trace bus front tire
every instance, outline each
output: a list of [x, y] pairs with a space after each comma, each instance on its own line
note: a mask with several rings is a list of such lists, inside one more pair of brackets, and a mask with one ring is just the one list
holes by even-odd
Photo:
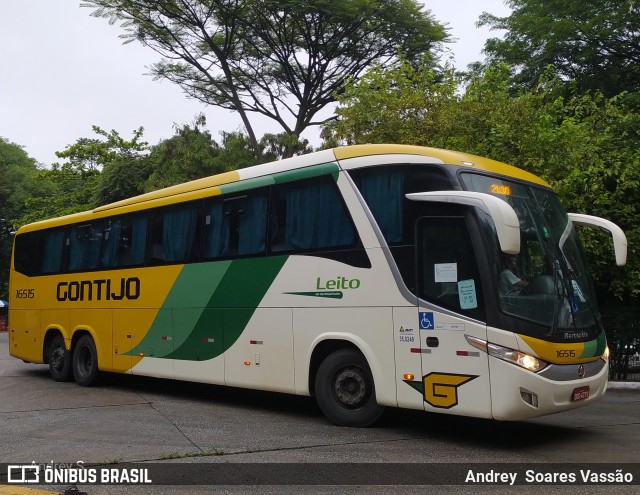
[[82, 386], [91, 386], [96, 384], [99, 376], [97, 354], [95, 343], [90, 335], [82, 335], [74, 347], [73, 354], [73, 373], [76, 383]]
[[48, 362], [50, 375], [54, 381], [65, 382], [72, 379], [72, 360], [71, 353], [66, 350], [63, 337], [57, 333], [51, 340], [48, 351]]
[[327, 418], [333, 423], [339, 426], [364, 427], [369, 426], [376, 422], [384, 411], [383, 407], [377, 404], [373, 378], [366, 360], [361, 353], [350, 349], [341, 349], [327, 356], [318, 369], [315, 380], [315, 394], [318, 405]]

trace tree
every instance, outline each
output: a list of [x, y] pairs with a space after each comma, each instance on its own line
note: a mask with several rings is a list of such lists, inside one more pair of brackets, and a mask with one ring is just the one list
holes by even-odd
[[59, 173], [58, 181], [62, 187], [64, 201], [73, 211], [81, 211], [135, 195], [138, 191], [139, 183], [147, 177], [146, 170], [140, 170], [143, 155], [148, 149], [148, 143], [142, 141], [143, 127], [134, 130], [131, 140], [123, 139], [115, 129], [108, 132], [95, 125], [91, 128], [99, 138], [80, 138], [72, 145], [67, 146], [64, 151], [56, 152], [57, 157], [67, 159], [63, 164], [56, 163], [52, 164], [52, 172]]
[[409, 59], [434, 52], [447, 37], [445, 28], [434, 20], [415, 0], [313, 0], [309, 1], [291, 0], [87, 0], [81, 5], [94, 8], [93, 16], [109, 18], [112, 23], [123, 21], [125, 42], [138, 41], [159, 53], [164, 58], [150, 69], [154, 76], [179, 84], [188, 95], [205, 103], [238, 112], [249, 138], [256, 158], [260, 156], [260, 146], [249, 116], [258, 114], [273, 120], [284, 132], [297, 138], [309, 126], [321, 124], [318, 113], [342, 91], [349, 80], [356, 78], [374, 62], [387, 63], [402, 54]]
[[508, 4], [513, 10], [508, 17], [498, 17], [485, 12], [480, 18], [478, 25], [507, 31], [504, 39], [492, 38], [486, 42], [485, 51], [490, 62], [502, 61], [517, 70], [513, 81], [533, 89], [549, 65], [559, 77], [574, 84], [581, 94], [589, 90], [598, 90], [610, 98], [624, 91], [631, 92], [640, 92], [640, 3], [636, 0], [508, 0]]
[[0, 295], [3, 299], [7, 297], [9, 268], [13, 235], [18, 225], [17, 219], [21, 214], [21, 205], [28, 196], [41, 192], [32, 189], [32, 178], [37, 172], [37, 164], [20, 146], [0, 137]]
[[[162, 141], [152, 148], [148, 159], [150, 174], [146, 180], [139, 184], [144, 191], [150, 191], [223, 172], [237, 168], [244, 160], [240, 158], [239, 163], [220, 162], [221, 147], [212, 139], [210, 132], [206, 128], [206, 120], [203, 114], [197, 116], [192, 126], [184, 125], [180, 127], [176, 126], [174, 136]], [[249, 158], [253, 161], [253, 156], [249, 152]]]

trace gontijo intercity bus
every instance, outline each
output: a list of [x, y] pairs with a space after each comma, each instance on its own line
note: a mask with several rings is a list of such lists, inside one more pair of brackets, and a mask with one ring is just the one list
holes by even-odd
[[[588, 225], [612, 234], [617, 265], [626, 263], [626, 237], [614, 223], [595, 217], [566, 213], [546, 181], [517, 168], [472, 155], [436, 149], [398, 145], [360, 145], [332, 149], [192, 181], [77, 214], [23, 226], [15, 236], [11, 275], [10, 354], [27, 362], [48, 363], [52, 379], [92, 386], [103, 372], [125, 373], [314, 396], [328, 419], [337, 425], [364, 426], [375, 422], [385, 405], [501, 420], [519, 420], [584, 406], [601, 398], [607, 386], [608, 351], [589, 272], [574, 226]], [[507, 266], [529, 283], [504, 287]]]

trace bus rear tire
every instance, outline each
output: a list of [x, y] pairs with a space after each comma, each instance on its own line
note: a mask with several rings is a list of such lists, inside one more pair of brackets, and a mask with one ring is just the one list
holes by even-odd
[[315, 394], [318, 405], [327, 418], [333, 423], [339, 426], [362, 427], [369, 426], [376, 422], [384, 411], [384, 407], [377, 405], [373, 378], [366, 360], [360, 352], [350, 349], [341, 349], [327, 356], [318, 369], [315, 380]]
[[90, 335], [83, 335], [77, 342], [73, 350], [73, 373], [75, 381], [78, 385], [88, 387], [97, 384], [99, 376], [97, 354], [95, 343]]
[[48, 362], [50, 375], [54, 381], [63, 382], [70, 381], [73, 375], [72, 372], [72, 357], [70, 352], [66, 350], [63, 337], [59, 334], [57, 334], [51, 339], [48, 350]]

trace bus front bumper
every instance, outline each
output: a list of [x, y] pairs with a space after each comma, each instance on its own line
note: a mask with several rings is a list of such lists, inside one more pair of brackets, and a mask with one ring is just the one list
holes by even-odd
[[559, 365], [552, 364], [537, 374], [490, 356], [489, 361], [491, 379], [492, 415], [496, 420], [522, 420], [565, 411], [589, 405], [601, 399], [606, 391], [608, 379], [608, 364], [601, 360], [583, 364]]

